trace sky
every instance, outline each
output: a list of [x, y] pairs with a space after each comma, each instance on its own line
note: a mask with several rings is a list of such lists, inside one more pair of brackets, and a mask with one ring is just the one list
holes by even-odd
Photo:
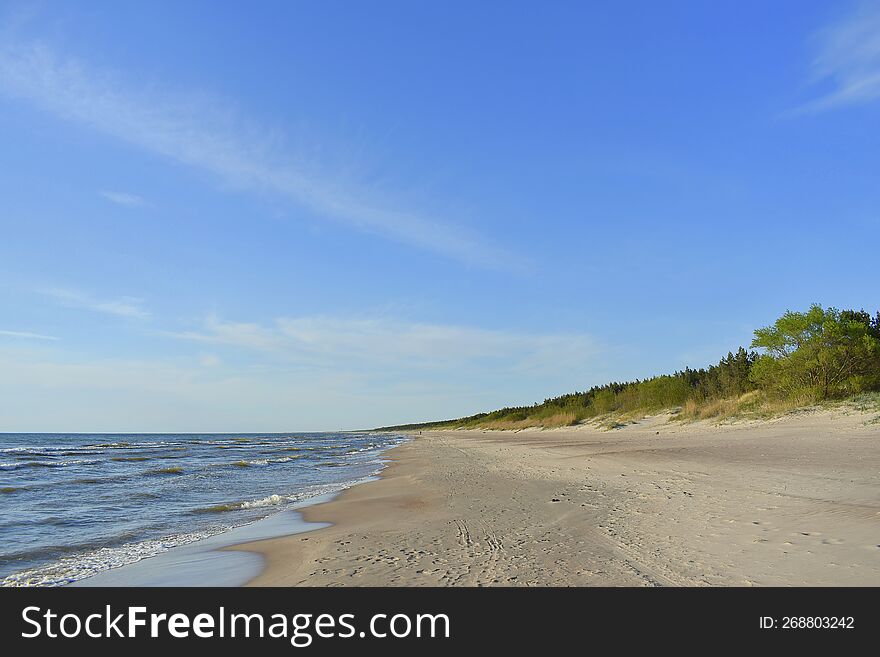
[[536, 401], [613, 380], [629, 380], [713, 363], [783, 312], [821, 305], [877, 310], [880, 231], [880, 2], [784, 1], [582, 3], [578, 2], [167, 2], [0, 2], [0, 432], [250, 432], [352, 429], [453, 417]]

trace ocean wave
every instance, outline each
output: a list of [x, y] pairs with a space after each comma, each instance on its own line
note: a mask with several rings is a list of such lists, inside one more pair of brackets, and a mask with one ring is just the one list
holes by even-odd
[[198, 514], [217, 513], [265, 507], [271, 507], [298, 502], [322, 495], [339, 492], [357, 484], [369, 481], [377, 472], [373, 472], [368, 476], [353, 480], [329, 484], [316, 485], [292, 494], [274, 494], [259, 499], [222, 503], [206, 507], [195, 509], [191, 512]]
[[[61, 527], [73, 524], [77, 521], [68, 518], [56, 516], [43, 516], [34, 518], [22, 518], [0, 522], [0, 529], [6, 529], [18, 527], [25, 527], [46, 526]], [[10, 557], [14, 558], [21, 555], [3, 555], [7, 558]]]
[[173, 548], [200, 540], [227, 530], [228, 526], [209, 530], [174, 535], [158, 539], [153, 539], [110, 547], [104, 547], [88, 550], [81, 554], [64, 557], [55, 562], [39, 567], [17, 572], [0, 579], [0, 587], [61, 586], [83, 579], [104, 571], [124, 566], [161, 553]]
[[117, 475], [106, 477], [82, 477], [69, 479], [37, 482], [31, 482], [21, 486], [9, 487], [14, 491], [37, 491], [45, 489], [55, 489], [66, 486], [101, 484], [113, 484], [130, 479], [132, 475]]
[[15, 447], [12, 447], [0, 449], [0, 453], [11, 454], [15, 454], [19, 453], [26, 454], [38, 454], [62, 452], [68, 450], [76, 450], [76, 447], [66, 446], [19, 446]]
[[11, 471], [26, 468], [58, 468], [76, 465], [90, 465], [100, 463], [100, 460], [68, 460], [64, 461], [27, 461], [8, 463], [0, 463], [0, 470]]
[[[255, 466], [259, 467], [288, 462], [306, 458], [306, 455], [296, 455], [280, 456], [276, 458], [241, 459], [229, 462], [210, 463], [208, 467], [215, 468], [226, 468], [230, 467], [245, 468]], [[276, 454], [279, 452], [272, 452], [266, 454]]]
[[143, 473], [146, 475], [182, 474], [184, 472], [184, 468], [177, 466], [171, 466], [173, 467], [160, 468], [147, 471]]
[[119, 441], [119, 442], [89, 444], [81, 446], [85, 448], [120, 449], [162, 449], [172, 447], [184, 446], [186, 443], [179, 441], [148, 441], [134, 442]]
[[143, 442], [131, 443], [127, 442], [109, 443], [93, 443], [81, 445], [38, 445], [8, 447], [0, 449], [0, 453], [9, 454], [56, 455], [60, 454], [65, 455], [99, 454], [106, 450], [130, 450], [183, 449], [187, 449], [183, 443], [172, 441], [160, 441], [156, 442]]
[[209, 507], [200, 508], [193, 511], [195, 513], [220, 513], [244, 509], [274, 506], [297, 501], [303, 498], [299, 495], [280, 495], [274, 494], [262, 499], [214, 505]]
[[222, 467], [229, 465], [237, 467], [265, 466], [269, 464], [268, 459], [256, 459], [254, 460], [239, 460], [231, 463], [219, 464], [215, 464]]
[[290, 456], [281, 457], [273, 459], [269, 459], [269, 463], [283, 463], [287, 462], [294, 461], [304, 458], [304, 455], [294, 455]]

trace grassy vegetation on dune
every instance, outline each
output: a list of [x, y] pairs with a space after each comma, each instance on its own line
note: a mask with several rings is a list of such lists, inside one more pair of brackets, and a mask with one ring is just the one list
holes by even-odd
[[707, 400], [700, 402], [692, 399], [688, 400], [680, 411], [674, 415], [672, 419], [685, 422], [711, 419], [720, 421], [733, 418], [760, 419], [775, 417], [799, 408], [809, 407], [817, 403], [816, 396], [808, 393], [792, 397], [774, 397], [761, 390], [754, 390], [737, 397]]
[[867, 392], [856, 396], [849, 400], [850, 405], [856, 410], [862, 412], [873, 412], [880, 413], [880, 392]]
[[534, 427], [550, 428], [575, 425], [593, 419], [607, 427], [665, 410], [676, 409], [678, 420], [723, 419], [736, 416], [767, 417], [810, 405], [848, 398], [870, 410], [873, 403], [880, 410], [880, 395], [873, 392], [880, 390], [880, 311], [873, 317], [863, 311], [841, 311], [814, 305], [806, 313], [786, 312], [772, 326], [756, 329], [750, 352], [741, 347], [736, 353], [730, 352], [715, 365], [696, 370], [688, 368], [671, 374], [623, 383], [615, 382], [545, 400], [531, 406], [511, 407], [451, 420], [384, 427], [385, 430], [407, 430], [469, 428], [512, 430]]

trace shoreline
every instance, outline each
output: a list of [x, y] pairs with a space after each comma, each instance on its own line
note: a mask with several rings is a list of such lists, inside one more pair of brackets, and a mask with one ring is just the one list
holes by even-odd
[[880, 425], [870, 423], [868, 414], [818, 410], [773, 420], [724, 425], [671, 423], [657, 415], [609, 432], [586, 426], [559, 429], [504, 431], [426, 431], [384, 454], [391, 462], [376, 480], [351, 487], [332, 500], [302, 509], [303, 521], [330, 523], [321, 529], [228, 547], [261, 555], [266, 566], [246, 586], [335, 585], [376, 586], [524, 585], [539, 586], [657, 586], [880, 585], [880, 553], [875, 526], [880, 514], [880, 492], [876, 474], [880, 469]]
[[[358, 484], [339, 492], [331, 499], [306, 506], [298, 510], [303, 522], [314, 527], [297, 533], [269, 539], [237, 543], [223, 549], [258, 554], [262, 559], [263, 567], [261, 572], [246, 582], [244, 586], [267, 586], [285, 585], [275, 581], [275, 572], [288, 570], [287, 549], [289, 544], [307, 544], [320, 531], [320, 541], [326, 541], [337, 531], [348, 532], [362, 522], [366, 525], [373, 525], [377, 517], [389, 517], [383, 512], [390, 507], [407, 507], [408, 497], [401, 489], [408, 486], [401, 481], [412, 476], [412, 472], [400, 473], [401, 468], [419, 468], [407, 459], [407, 451], [421, 436], [403, 433], [408, 442], [390, 449], [382, 455], [389, 462], [373, 480]], [[354, 509], [357, 515], [365, 514], [359, 519], [351, 515], [348, 509]], [[308, 551], [308, 545], [296, 546]], [[281, 546], [280, 551], [276, 551], [276, 545]], [[375, 513], [379, 506], [381, 513]]]
[[105, 570], [65, 585], [72, 587], [130, 586], [141, 587], [175, 586], [194, 587], [242, 586], [265, 568], [261, 555], [233, 549], [235, 545], [281, 536], [290, 536], [323, 528], [327, 523], [309, 523], [302, 518], [301, 510], [313, 504], [330, 502], [339, 493], [329, 493], [308, 498], [285, 509], [247, 524], [233, 527], [213, 535], [119, 567]]
[[[12, 434], [3, 443], [4, 505], [0, 526], [2, 572], [0, 587], [65, 586], [80, 582], [150, 586], [164, 581], [159, 564], [175, 565], [187, 585], [237, 585], [245, 582], [228, 577], [228, 568], [218, 565], [215, 579], [199, 555], [217, 547], [302, 531], [296, 513], [285, 522], [267, 520], [282, 511], [322, 501], [321, 495], [339, 491], [373, 477], [387, 464], [382, 454], [403, 441], [401, 435], [358, 432], [284, 433], [270, 434], [156, 434], [152, 435]], [[237, 570], [246, 570], [239, 562], [258, 563], [250, 569], [259, 573], [259, 556], [241, 553], [236, 557], [224, 557]], [[180, 566], [187, 558], [205, 569], [196, 578]]]
[[276, 538], [290, 537], [329, 527], [329, 523], [309, 520], [305, 517], [309, 507], [328, 504], [351, 489], [378, 480], [387, 465], [376, 474], [354, 482], [339, 491], [319, 494], [298, 501], [283, 509], [243, 525], [234, 526], [218, 533], [186, 544], [177, 546], [155, 555], [122, 566], [101, 571], [88, 577], [71, 582], [65, 586], [82, 587], [107, 586], [182, 586], [191, 587], [244, 586], [265, 570], [264, 557], [257, 551], [239, 549], [239, 546]]

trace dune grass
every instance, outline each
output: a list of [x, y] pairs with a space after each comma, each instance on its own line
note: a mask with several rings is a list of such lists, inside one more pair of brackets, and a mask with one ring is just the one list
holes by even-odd
[[693, 399], [687, 400], [681, 409], [672, 419], [685, 422], [704, 420], [724, 421], [742, 419], [767, 419], [780, 416], [795, 410], [813, 406], [817, 403], [816, 395], [808, 392], [788, 397], [774, 397], [761, 390], [754, 390], [735, 397], [711, 399], [700, 401]]

